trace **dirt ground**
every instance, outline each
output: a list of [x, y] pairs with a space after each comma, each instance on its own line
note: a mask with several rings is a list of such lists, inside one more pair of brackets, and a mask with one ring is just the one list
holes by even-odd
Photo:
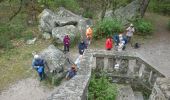
[[[170, 62], [170, 33], [166, 28], [166, 26], [167, 22], [170, 18], [158, 15], [152, 14], [146, 14], [146, 18], [152, 21], [153, 21], [155, 29], [153, 36], [150, 39], [143, 43], [139, 49], [133, 49], [129, 44], [126, 49], [127, 51], [136, 52], [139, 54], [155, 67], [155, 68], [168, 77], [170, 77], [170, 66], [169, 68]], [[32, 77], [21, 80], [10, 86], [9, 89], [4, 90], [0, 95], [0, 100], [45, 100], [51, 93], [52, 90], [53, 92], [53, 89], [49, 89], [40, 82], [39, 82], [37, 78], [33, 77]], [[103, 39], [104, 40], [96, 41], [89, 47], [92, 49], [104, 49], [104, 44], [105, 40]], [[76, 57], [78, 56], [78, 52], [76, 47], [71, 50], [70, 55], [73, 59], [71, 60], [75, 61]]]

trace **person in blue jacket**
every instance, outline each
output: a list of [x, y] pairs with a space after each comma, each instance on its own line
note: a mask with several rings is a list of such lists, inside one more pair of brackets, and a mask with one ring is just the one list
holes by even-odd
[[32, 66], [37, 72], [40, 78], [40, 81], [44, 79], [45, 77], [44, 69], [45, 65], [45, 61], [41, 58], [40, 57], [40, 56], [36, 54], [35, 56], [34, 54], [34, 58], [32, 62]]
[[82, 55], [83, 55], [84, 52], [87, 47], [84, 41], [82, 40], [79, 44], [78, 46], [79, 50], [79, 54]]
[[120, 41], [119, 40], [119, 35], [117, 33], [112, 37], [115, 43], [115, 46], [119, 46], [118, 45]]

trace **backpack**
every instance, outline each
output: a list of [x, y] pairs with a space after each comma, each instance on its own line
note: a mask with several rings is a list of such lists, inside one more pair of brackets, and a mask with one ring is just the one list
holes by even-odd
[[44, 60], [42, 59], [36, 59], [34, 63], [36, 67], [37, 66], [44, 66]]
[[140, 47], [139, 43], [135, 43], [134, 48], [136, 49]]

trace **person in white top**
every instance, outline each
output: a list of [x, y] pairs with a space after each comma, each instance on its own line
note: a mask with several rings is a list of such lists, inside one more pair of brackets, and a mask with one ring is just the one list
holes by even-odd
[[80, 64], [82, 57], [82, 55], [79, 55], [75, 62], [75, 66], [76, 64], [78, 69], [80, 68]]
[[126, 32], [127, 40], [129, 43], [131, 39], [133, 35], [133, 34], [135, 31], [133, 24], [129, 24], [131, 25], [126, 29], [127, 33]]

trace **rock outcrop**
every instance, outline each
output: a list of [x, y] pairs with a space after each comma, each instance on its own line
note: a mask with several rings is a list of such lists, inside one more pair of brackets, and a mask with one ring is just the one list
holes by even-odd
[[139, 0], [136, 0], [132, 2], [131, 3], [124, 7], [119, 7], [121, 8], [117, 9], [113, 12], [113, 10], [110, 10], [106, 11], [105, 16], [105, 18], [115, 18], [121, 21], [123, 25], [125, 25], [129, 23], [129, 21], [131, 21], [135, 19], [139, 14], [140, 4]]
[[40, 56], [46, 61], [47, 67], [45, 68], [45, 72], [47, 76], [48, 77], [52, 78], [52, 77], [57, 80], [63, 78], [65, 75], [67, 71], [70, 66], [68, 61], [66, 57], [63, 52], [58, 49], [53, 45], [50, 45], [49, 47], [41, 52], [40, 51]]
[[[52, 34], [53, 38], [56, 39], [57, 43], [62, 43], [63, 37], [63, 35], [68, 34], [69, 34], [72, 40], [75, 40], [73, 39], [77, 36], [85, 37], [84, 36], [86, 30], [86, 26], [88, 25], [92, 25], [92, 21], [88, 19], [84, 18], [69, 11], [63, 8], [60, 8], [58, 12], [55, 13], [48, 9], [45, 9], [40, 15], [40, 23], [39, 27], [40, 31], [44, 33], [45, 32], [50, 33], [48, 34]], [[70, 30], [71, 26], [73, 29], [72, 28], [70, 32]], [[55, 30], [59, 30], [59, 32], [58, 32]]]

